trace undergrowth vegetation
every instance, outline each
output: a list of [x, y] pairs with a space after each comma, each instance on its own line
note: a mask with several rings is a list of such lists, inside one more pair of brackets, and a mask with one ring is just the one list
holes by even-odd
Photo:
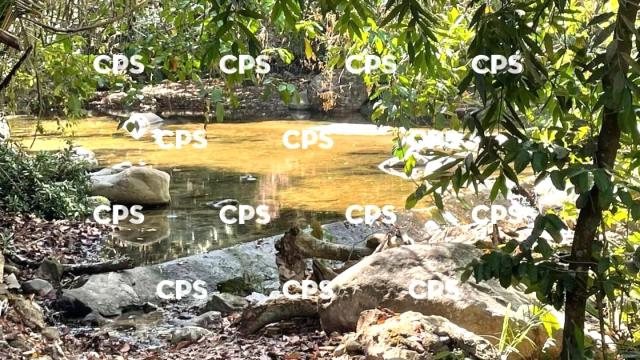
[[0, 200], [0, 209], [8, 212], [23, 213], [33, 213], [40, 217], [47, 219], [78, 218], [84, 216], [87, 212], [88, 207], [87, 200], [89, 189], [89, 180], [86, 169], [86, 164], [73, 158], [73, 153], [70, 147], [59, 153], [52, 153], [40, 152], [32, 155], [28, 154], [16, 145], [9, 143], [1, 143], [0, 148]]

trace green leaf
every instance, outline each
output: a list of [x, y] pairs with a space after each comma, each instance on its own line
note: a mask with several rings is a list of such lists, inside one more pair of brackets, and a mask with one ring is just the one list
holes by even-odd
[[416, 164], [416, 162], [415, 158], [412, 154], [405, 162], [404, 167], [404, 171], [407, 176], [410, 177]]
[[552, 182], [553, 185], [559, 190], [564, 191], [566, 184], [563, 172], [558, 170], [555, 170], [550, 173], [550, 178]]
[[243, 16], [255, 19], [264, 19], [264, 16], [252, 10], [246, 9], [240, 9], [242, 10], [238, 10], [237, 13]]
[[530, 156], [528, 151], [523, 149], [519, 152], [518, 153], [514, 161], [514, 168], [515, 170], [518, 174], [522, 172], [526, 167], [529, 163], [530, 159]]
[[500, 190], [500, 182], [502, 178], [503, 180], [503, 175], [501, 174], [496, 180], [493, 185], [490, 192], [490, 200], [493, 201], [496, 199], [497, 195]]
[[427, 191], [426, 186], [425, 184], [421, 184], [416, 190], [416, 191], [408, 196], [405, 202], [405, 209], [409, 210], [413, 208], [417, 203], [420, 200], [426, 195]]
[[539, 253], [546, 259], [548, 259], [553, 253], [553, 249], [544, 238], [538, 238], [537, 245], [534, 250]]
[[612, 184], [611, 180], [609, 176], [605, 171], [604, 169], [598, 169], [594, 171], [594, 177], [595, 183], [599, 190], [605, 192], [609, 192], [612, 188]]
[[461, 275], [460, 281], [462, 282], [466, 282], [469, 279], [473, 272], [473, 268], [468, 268], [470, 269], [466, 269]]
[[537, 151], [533, 153], [532, 164], [533, 169], [536, 173], [539, 172], [543, 171], [546, 167], [548, 161], [547, 158], [547, 154], [544, 152]]
[[606, 12], [608, 13], [603, 13], [596, 16], [587, 24], [588, 27], [602, 23], [606, 21], [616, 14], [612, 12]]
[[518, 247], [519, 243], [517, 240], [513, 239], [506, 243], [502, 249], [503, 251], [507, 253], [511, 253]]
[[439, 193], [435, 192], [434, 191], [433, 195], [435, 203], [438, 208], [438, 209], [443, 210], [444, 208], [442, 196]]
[[580, 194], [590, 191], [594, 184], [594, 177], [593, 172], [587, 171], [578, 174], [570, 179], [576, 188], [576, 192]]

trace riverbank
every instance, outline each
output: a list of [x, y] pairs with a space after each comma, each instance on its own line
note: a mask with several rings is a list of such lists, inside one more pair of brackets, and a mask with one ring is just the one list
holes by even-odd
[[[360, 78], [348, 75], [342, 76], [323, 74], [291, 75], [281, 74], [272, 76], [268, 83], [262, 82], [237, 85], [230, 92], [234, 95], [223, 101], [223, 117], [225, 121], [239, 121], [273, 119], [308, 119], [321, 117], [327, 114], [333, 116], [367, 119], [371, 112], [371, 106], [368, 101], [369, 91]], [[152, 112], [165, 117], [175, 116], [182, 117], [208, 117], [211, 122], [217, 122], [217, 114], [216, 104], [212, 102], [208, 94], [221, 91], [228, 86], [220, 79], [203, 80], [197, 84], [188, 81], [178, 82], [163, 81], [162, 83], [143, 87], [135, 97], [123, 92], [99, 91], [88, 105], [88, 110], [102, 114], [122, 116], [131, 112]], [[277, 93], [280, 84], [288, 88], [287, 102]], [[326, 102], [330, 97], [331, 103]]]

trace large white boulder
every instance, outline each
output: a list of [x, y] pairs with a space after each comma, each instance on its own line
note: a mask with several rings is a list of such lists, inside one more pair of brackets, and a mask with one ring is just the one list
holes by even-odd
[[[532, 298], [511, 289], [502, 288], [497, 281], [486, 281], [476, 284], [472, 277], [468, 282], [463, 283], [459, 281], [460, 269], [483, 254], [472, 245], [451, 243], [438, 244], [420, 244], [390, 249], [367, 257], [335, 278], [331, 281], [332, 297], [319, 305], [319, 312], [323, 328], [328, 334], [333, 331], [344, 332], [354, 331], [362, 311], [379, 308], [386, 308], [396, 312], [416, 311], [426, 315], [440, 316], [473, 333], [499, 339], [505, 315], [510, 313], [509, 306], [513, 309], [532, 304]], [[528, 336], [540, 349], [548, 338], [545, 330], [541, 327], [532, 330]], [[423, 281], [429, 285], [428, 289], [419, 288], [420, 294], [427, 297], [423, 299], [415, 299], [408, 290], [413, 280]], [[523, 342], [520, 352], [526, 357], [536, 351], [529, 343]]]
[[91, 177], [91, 194], [95, 196], [104, 196], [113, 203], [124, 204], [149, 205], [159, 205], [168, 204], [171, 200], [169, 191], [170, 177], [168, 173], [148, 167], [144, 167], [134, 166], [113, 174], [93, 174]]

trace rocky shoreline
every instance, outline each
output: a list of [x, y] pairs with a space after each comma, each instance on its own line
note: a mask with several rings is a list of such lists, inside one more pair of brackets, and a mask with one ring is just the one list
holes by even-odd
[[[297, 95], [287, 103], [268, 85], [261, 83], [242, 85], [232, 89], [237, 103], [233, 104], [228, 98], [224, 104], [224, 121], [268, 119], [306, 119], [323, 114], [334, 116], [368, 116], [372, 110], [368, 100], [369, 92], [361, 78], [349, 75], [325, 74], [296, 76], [292, 75], [278, 75], [271, 79], [272, 83], [283, 83], [295, 86]], [[199, 86], [190, 82], [175, 83], [167, 81], [154, 85], [148, 85], [142, 88], [137, 96], [132, 99], [126, 92], [111, 92], [107, 91], [97, 92], [94, 98], [88, 105], [88, 110], [100, 113], [120, 116], [133, 112], [152, 112], [162, 116], [193, 116], [198, 117], [209, 116], [212, 122], [216, 121], [215, 107], [203, 93], [210, 93], [216, 89], [222, 89], [226, 86], [221, 80], [206, 80]]]

